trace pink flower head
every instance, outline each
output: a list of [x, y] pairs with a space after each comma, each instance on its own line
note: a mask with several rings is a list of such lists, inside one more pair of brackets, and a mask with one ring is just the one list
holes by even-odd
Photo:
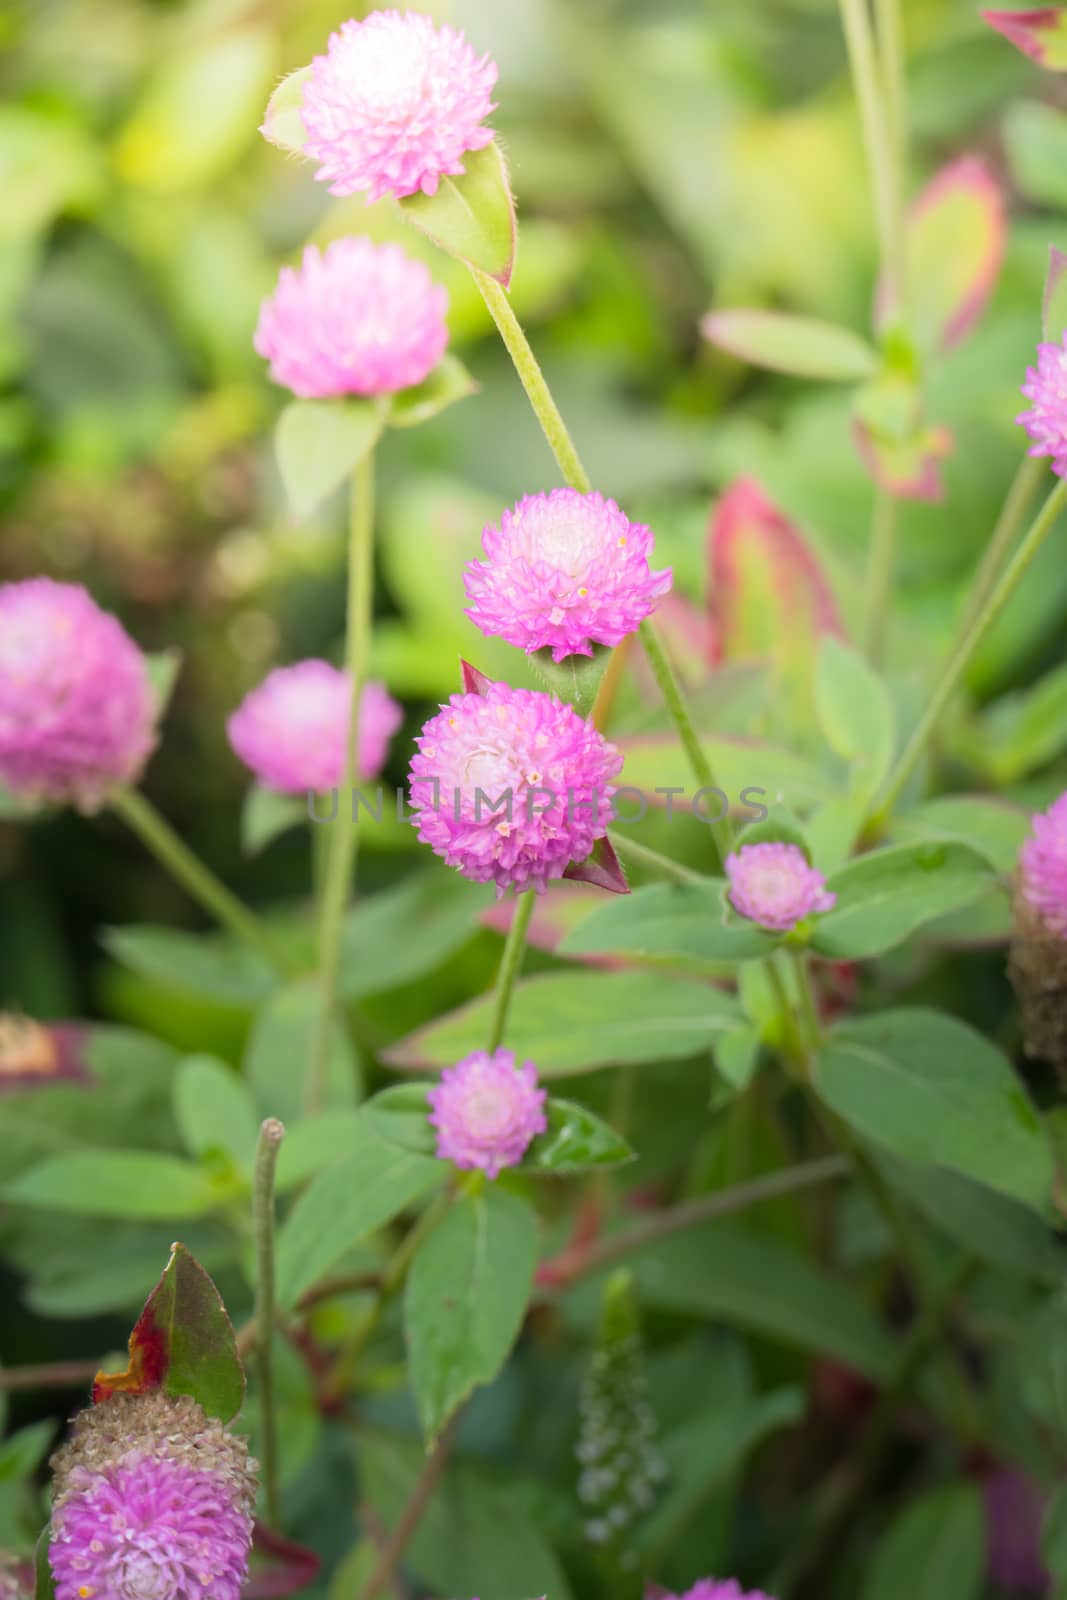
[[503, 1167], [518, 1164], [534, 1137], [548, 1129], [544, 1111], [545, 1091], [538, 1087], [535, 1067], [529, 1060], [516, 1069], [514, 1052], [498, 1048], [493, 1054], [477, 1051], [442, 1073], [440, 1084], [427, 1092], [431, 1109], [429, 1121], [437, 1129], [437, 1155], [463, 1169], [482, 1169], [493, 1179]]
[[561, 877], [572, 862], [583, 862], [606, 831], [611, 815], [612, 780], [622, 767], [622, 755], [568, 705], [548, 694], [491, 682], [483, 692], [456, 693], [423, 728], [411, 767], [411, 795], [419, 837], [448, 863], [476, 882], [495, 882], [500, 893], [508, 888], [544, 890], [549, 880]]
[[83, 587], [38, 578], [0, 586], [0, 782], [29, 802], [69, 803], [86, 812], [99, 808], [114, 787], [137, 780], [155, 744], [156, 705], [144, 655], [115, 618], [99, 608]]
[[1067, 791], [1045, 811], [1032, 817], [1032, 833], [1022, 846], [1020, 853], [1021, 885], [1024, 898], [1046, 929], [1067, 940]]
[[737, 1581], [733, 1579], [721, 1581], [709, 1578], [700, 1580], [682, 1596], [667, 1596], [664, 1600], [773, 1600], [761, 1591], [743, 1591]]
[[433, 282], [428, 268], [392, 243], [375, 244], [369, 237], [361, 236], [336, 239], [321, 253], [315, 246], [306, 247], [300, 268], [282, 267], [274, 295], [263, 302], [254, 339], [255, 350], [270, 362], [271, 378], [301, 398], [328, 398], [347, 394], [382, 395], [419, 384], [440, 360], [447, 346], [447, 290]]
[[481, 124], [494, 107], [491, 96], [498, 69], [487, 55], [479, 58], [463, 36], [447, 25], [438, 28], [428, 15], [391, 10], [372, 12], [364, 21], [348, 20], [330, 38], [326, 54], [315, 58], [302, 98], [301, 117], [306, 133], [304, 152], [322, 165], [316, 175], [337, 196], [365, 190], [372, 202], [388, 194], [400, 198], [418, 193], [435, 194], [442, 176], [463, 174], [463, 153], [482, 148], [492, 140], [492, 131]]
[[[232, 749], [264, 787], [282, 793], [325, 792], [343, 783], [352, 698], [350, 675], [320, 659], [310, 659], [272, 671], [259, 686], [249, 693], [228, 720], [227, 729]], [[366, 682], [361, 699], [358, 735], [358, 777], [364, 780], [376, 777], [385, 763], [390, 739], [401, 723], [402, 711], [380, 682]]]
[[529, 653], [550, 646], [556, 663], [574, 654], [591, 655], [593, 644], [614, 646], [637, 628], [671, 586], [672, 571], [651, 572], [649, 562], [653, 536], [647, 526], [631, 523], [615, 502], [596, 493], [582, 494], [568, 487], [526, 497], [502, 516], [499, 527], [487, 527], [482, 534], [486, 560], [470, 562], [464, 574], [469, 616], [485, 635], [500, 636]]
[[741, 915], [772, 931], [787, 931], [812, 914], [830, 910], [836, 902], [836, 896], [825, 888], [825, 877], [809, 865], [799, 845], [781, 842], [763, 842], [746, 845], [728, 856], [725, 865], [729, 886], [729, 901]]
[[57, 1600], [205, 1600], [239, 1600], [247, 1574], [255, 1494], [255, 1469], [243, 1441], [229, 1434], [190, 1398], [172, 1399], [158, 1391], [147, 1395], [115, 1395], [80, 1415], [71, 1441], [54, 1456], [55, 1479], [50, 1558]]
[[1047, 456], [1051, 458], [1053, 472], [1062, 477], [1067, 476], [1067, 332], [1061, 344], [1043, 343], [1038, 346], [1036, 367], [1027, 368], [1027, 382], [1022, 386], [1021, 393], [1032, 402], [1030, 409], [1018, 415], [1016, 421], [1023, 425], [1033, 443], [1029, 453], [1033, 457]]

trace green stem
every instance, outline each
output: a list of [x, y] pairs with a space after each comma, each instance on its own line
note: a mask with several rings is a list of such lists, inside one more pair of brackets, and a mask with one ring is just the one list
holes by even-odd
[[[472, 266], [473, 278], [495, 323], [566, 484], [583, 494], [591, 491], [591, 481], [505, 290], [489, 275]], [[709, 765], [696, 736], [674, 672], [649, 619], [638, 630], [652, 669], [699, 786], [710, 788], [716, 787]], [[725, 819], [711, 829], [721, 865], [729, 849], [730, 831]]]
[[487, 1049], [492, 1054], [501, 1044], [505, 1034], [513, 993], [523, 959], [528, 931], [536, 900], [536, 892], [530, 889], [518, 897], [515, 903], [512, 921], [507, 936], [495, 987], [495, 1000]]
[[325, 1100], [336, 1007], [344, 916], [357, 858], [357, 827], [350, 813], [358, 774], [360, 712], [371, 642], [373, 605], [374, 458], [372, 449], [365, 455], [353, 472], [347, 569], [346, 636], [345, 666], [352, 684], [351, 711], [338, 815], [332, 826], [322, 894], [319, 939], [319, 1008], [307, 1072], [306, 1109], [310, 1115], [321, 1110]]
[[875, 0], [875, 17], [881, 62], [885, 113], [885, 131], [891, 188], [891, 231], [901, 309], [906, 310], [908, 303], [908, 268], [905, 226], [905, 187], [907, 160], [907, 90], [900, 0]]
[[877, 668], [882, 658], [892, 585], [897, 514], [897, 500], [884, 489], [876, 489], [871, 527], [867, 570], [865, 583], [866, 615], [864, 630], [865, 652], [868, 660]]
[[261, 1427], [260, 1449], [267, 1520], [269, 1526], [276, 1529], [279, 1524], [277, 1425], [274, 1398], [272, 1349], [275, 1299], [274, 1276], [274, 1180], [278, 1151], [285, 1132], [283, 1124], [275, 1118], [268, 1118], [261, 1125], [255, 1160], [253, 1191], [253, 1225], [256, 1265], [255, 1320]]
[[893, 141], [883, 103], [882, 88], [867, 0], [838, 0], [861, 126], [861, 132], [870, 179], [880, 257], [886, 277], [886, 287], [890, 303], [899, 309], [903, 278], [902, 265], [903, 255], [902, 242], [897, 224], [896, 185]]
[[795, 950], [790, 953], [797, 990], [799, 995], [801, 1016], [806, 1036], [806, 1041], [811, 1055], [817, 1054], [822, 1039], [822, 1026], [819, 1018], [812, 985], [809, 958], [801, 951]]
[[642, 867], [655, 877], [682, 884], [706, 884], [713, 881], [706, 876], [690, 869], [655, 850], [627, 838], [612, 830], [609, 834], [610, 841], [622, 863]]
[[875, 834], [883, 828], [897, 799], [918, 763], [976, 652], [1016, 591], [1067, 502], [1067, 480], [1058, 480], [1032, 523], [1016, 553], [987, 597], [964, 626], [918, 725], [888, 779], [877, 810], [870, 822], [870, 830]]
[[774, 996], [783, 1033], [783, 1063], [788, 1070], [795, 1068], [806, 1077], [809, 1056], [809, 1052], [795, 1014], [794, 1007], [776, 962], [776, 955], [772, 954], [761, 962], [762, 969], [766, 974]]
[[458, 1410], [442, 1431], [421, 1469], [394, 1530], [383, 1546], [371, 1574], [358, 1592], [357, 1600], [375, 1600], [388, 1585], [425, 1513], [442, 1476], [461, 1416]]
[[1023, 459], [1013, 479], [974, 579], [961, 622], [961, 628], [970, 623], [990, 593], [1009, 551], [1017, 538], [1020, 527], [1029, 510], [1037, 490], [1047, 473], [1046, 459], [1032, 457], [1028, 453]]
[[175, 879], [221, 926], [264, 956], [277, 971], [287, 976], [294, 972], [294, 965], [287, 953], [257, 918], [196, 856], [141, 792], [127, 788], [119, 788], [110, 795], [110, 805]]

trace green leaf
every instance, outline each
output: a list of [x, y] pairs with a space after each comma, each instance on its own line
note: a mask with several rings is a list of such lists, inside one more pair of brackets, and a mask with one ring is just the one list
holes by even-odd
[[591, 656], [573, 655], [556, 664], [553, 659], [551, 647], [534, 652], [528, 659], [545, 688], [562, 700], [573, 705], [580, 715], [588, 716], [591, 711], [600, 685], [612, 654], [611, 649], [601, 645], [595, 645]]
[[876, 790], [888, 772], [893, 753], [895, 732], [893, 709], [884, 683], [858, 653], [830, 634], [822, 639], [816, 667], [815, 700], [819, 725], [831, 748], [852, 765], [854, 783], [869, 795]]
[[[1048, 1503], [1042, 1528], [1042, 1553], [1050, 1573], [1061, 1584], [1067, 1581], [1067, 1485], [1061, 1485], [1055, 1492]], [[1058, 1588], [1053, 1600], [1062, 1600], [1062, 1593]]]
[[[509, 1019], [509, 1045], [519, 1057], [534, 1059], [542, 1079], [562, 1077], [607, 1065], [679, 1059], [708, 1048], [716, 1037], [736, 1024], [739, 1014], [734, 998], [710, 987], [647, 973], [582, 972], [552, 973], [518, 983]], [[385, 1060], [400, 1067], [435, 1067], [448, 1065], [484, 1045], [493, 1005], [492, 997], [484, 997], [420, 1029], [385, 1052]]]
[[436, 1149], [436, 1134], [429, 1120], [430, 1108], [426, 1092], [433, 1086], [427, 1080], [391, 1085], [367, 1101], [362, 1111], [363, 1117], [376, 1133], [405, 1149], [420, 1154], [433, 1154]]
[[276, 1170], [275, 1186], [278, 1193], [283, 1193], [303, 1183], [321, 1169], [330, 1166], [350, 1153], [359, 1142], [362, 1112], [348, 1106], [338, 1106], [320, 1115], [307, 1118], [288, 1127], [285, 1138], [280, 1148]]
[[435, 969], [479, 932], [480, 914], [491, 901], [485, 886], [468, 883], [452, 870], [434, 868], [407, 877], [401, 884], [357, 903], [344, 920], [339, 986], [349, 1002], [412, 982]]
[[206, 1055], [193, 1055], [181, 1063], [174, 1081], [175, 1115], [179, 1131], [189, 1153], [196, 1158], [219, 1152], [225, 1153], [240, 1167], [250, 1169], [254, 1159], [259, 1123], [248, 1087], [233, 1070], [217, 1059]]
[[318, 1175], [301, 1195], [279, 1234], [277, 1257], [277, 1294], [282, 1309], [290, 1309], [304, 1292], [368, 1234], [387, 1223], [432, 1188], [443, 1181], [449, 1168], [443, 1163], [399, 1148], [366, 1125], [355, 1131], [350, 1154]]
[[[281, 1148], [279, 1159], [284, 1164], [290, 1139], [304, 1113], [304, 1078], [319, 1015], [321, 996], [318, 985], [310, 979], [279, 987], [255, 1017], [242, 1068], [261, 1117], [274, 1116], [285, 1122], [290, 1134]], [[334, 1028], [327, 1071], [326, 1102], [327, 1107], [353, 1107], [362, 1093], [362, 1076], [344, 1028], [338, 1023]]]
[[450, 406], [477, 393], [479, 386], [459, 358], [449, 352], [421, 383], [398, 392], [394, 397], [388, 416], [388, 426], [398, 428], [413, 427], [433, 419]]
[[156, 721], [161, 721], [168, 708], [182, 663], [182, 653], [176, 649], [170, 649], [145, 656], [145, 664], [156, 705]]
[[537, 1259], [538, 1231], [536, 1215], [523, 1200], [493, 1184], [476, 1193], [462, 1195], [423, 1241], [412, 1263], [405, 1294], [404, 1317], [410, 1379], [427, 1445], [431, 1446], [451, 1416], [477, 1387], [492, 1382], [504, 1364], [520, 1330], [532, 1288]]
[[[803, 812], [826, 799], [832, 787], [824, 769], [809, 758], [787, 749], [757, 741], [701, 733], [701, 742], [720, 788], [728, 796], [732, 810], [776, 798], [796, 812]], [[667, 806], [666, 789], [679, 789], [672, 802], [677, 810], [688, 808], [695, 789], [691, 770], [678, 738], [670, 733], [620, 737], [616, 744], [626, 759], [622, 781], [645, 792], [651, 806]], [[705, 812], [714, 801], [706, 796], [700, 803]], [[745, 790], [753, 792], [751, 801], [744, 799]]]
[[228, 1423], [242, 1407], [245, 1388], [244, 1372], [238, 1356], [234, 1332], [220, 1296], [211, 1278], [182, 1244], [174, 1245], [166, 1268], [146, 1302], [129, 1340], [130, 1363], [126, 1373], [98, 1376], [94, 1389], [94, 1401], [119, 1392], [141, 1393], [160, 1388], [170, 1396], [192, 1396], [207, 1414]]
[[168, 1155], [118, 1150], [73, 1151], [44, 1160], [4, 1186], [0, 1193], [11, 1203], [88, 1216], [170, 1221], [202, 1216], [219, 1204], [223, 1197], [218, 1187], [201, 1167]]
[[308, 136], [301, 114], [304, 89], [314, 69], [310, 64], [291, 73], [282, 80], [271, 96], [260, 131], [268, 142], [284, 150], [301, 154]]
[[815, 1065], [814, 1083], [823, 1100], [861, 1136], [907, 1160], [949, 1168], [1027, 1204], [1043, 1215], [1049, 1210], [1054, 1165], [1047, 1135], [1025, 1090], [1008, 1060], [978, 1033], [948, 1015], [917, 1009], [888, 1012], [842, 1023], [831, 1031]]
[[36, 1542], [34, 1560], [35, 1581], [34, 1600], [55, 1600], [55, 1585], [50, 1566], [49, 1553], [51, 1538], [51, 1525], [49, 1521], [42, 1531]]
[[878, 354], [863, 338], [846, 328], [816, 319], [756, 309], [729, 309], [707, 314], [701, 322], [701, 331], [711, 343], [749, 364], [799, 376], [822, 380], [857, 381], [871, 377], [879, 368]]
[[170, 990], [204, 996], [224, 1004], [243, 1007], [256, 1005], [272, 993], [278, 980], [269, 962], [256, 952], [216, 935], [188, 933], [169, 928], [141, 925], [105, 928], [100, 940], [112, 957], [135, 972]]
[[[422, 1588], [439, 1595], [480, 1595], [482, 1600], [531, 1600], [532, 1596], [548, 1595], [551, 1600], [571, 1600], [572, 1591], [548, 1538], [541, 1531], [542, 1518], [525, 1507], [537, 1503], [535, 1485], [502, 1483], [499, 1468], [490, 1475], [469, 1465], [450, 1463], [430, 1498], [407, 1547], [405, 1562]], [[386, 1527], [396, 1528], [408, 1501], [412, 1485], [426, 1461], [420, 1441], [362, 1429], [360, 1437], [361, 1484], [368, 1500]]]
[[1005, 875], [1014, 871], [1020, 847], [1030, 830], [1030, 815], [1021, 808], [998, 798], [976, 795], [939, 796], [895, 817], [892, 822], [893, 836], [905, 839], [951, 838], [963, 842], [983, 855], [998, 872]]
[[1058, 1285], [1042, 1306], [1029, 1310], [1012, 1367], [1013, 1387], [1031, 1416], [1061, 1447], [1067, 1439], [1067, 1291]]
[[705, 963], [762, 959], [779, 945], [781, 939], [743, 920], [724, 921], [724, 881], [710, 879], [704, 884], [659, 884], [638, 889], [628, 896], [606, 900], [569, 932], [559, 946], [560, 955], [621, 954], [647, 960], [684, 960]]
[[1002, 133], [1010, 172], [1018, 188], [1027, 199], [1060, 210], [1067, 202], [1067, 117], [1058, 107], [1036, 100], [1017, 99], [1008, 105], [1001, 123]]
[[786, 843], [796, 845], [810, 860], [810, 852], [805, 831], [789, 808], [776, 802], [766, 808], [767, 815], [759, 820], [745, 824], [738, 832], [735, 839], [735, 848], [765, 842]]
[[974, 903], [990, 886], [993, 877], [988, 861], [965, 844], [936, 841], [892, 847], [855, 858], [829, 879], [828, 887], [837, 897], [834, 908], [816, 918], [811, 947], [826, 958], [855, 960], [869, 958], [897, 946], [924, 924]]
[[386, 411], [380, 401], [370, 398], [350, 397], [327, 400], [294, 400], [287, 405], [279, 417], [275, 434], [275, 446], [278, 468], [292, 513], [297, 522], [306, 519], [338, 488], [375, 445], [384, 426]]
[[761, 1044], [761, 1035], [757, 1029], [744, 1024], [721, 1036], [713, 1048], [714, 1062], [718, 1071], [737, 1093], [743, 1093], [752, 1080], [758, 1063]]
[[504, 159], [495, 139], [481, 150], [464, 154], [465, 175], [456, 177], [442, 176], [435, 195], [415, 194], [397, 202], [405, 217], [449, 254], [497, 279], [505, 289], [509, 286], [515, 258], [517, 233], [514, 206]]
[[566, 1176], [616, 1166], [634, 1159], [634, 1153], [627, 1141], [608, 1124], [581, 1105], [564, 1099], [552, 1097], [546, 1103], [547, 1132], [535, 1137], [522, 1160], [520, 1170], [536, 1175]]
[[983, 1587], [985, 1564], [985, 1522], [980, 1488], [973, 1484], [961, 1483], [940, 1487], [911, 1504], [899, 1515], [876, 1548], [862, 1590], [862, 1600], [942, 1600], [949, 1594], [956, 1600], [979, 1600]]
[[258, 784], [253, 784], [246, 792], [241, 810], [240, 833], [242, 849], [246, 855], [256, 855], [279, 835], [309, 820], [307, 798], [277, 793]]
[[1003, 696], [986, 709], [973, 725], [967, 727], [957, 736], [956, 748], [961, 756], [992, 777], [999, 787], [1011, 784], [1045, 766], [1058, 757], [1067, 745], [1067, 667], [1056, 668], [1025, 689]]

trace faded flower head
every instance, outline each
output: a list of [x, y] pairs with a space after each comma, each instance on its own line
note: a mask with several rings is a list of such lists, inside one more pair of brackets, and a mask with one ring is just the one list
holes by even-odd
[[189, 1397], [174, 1399], [158, 1391], [145, 1395], [118, 1394], [79, 1414], [71, 1438], [51, 1460], [55, 1476], [50, 1561], [58, 1600], [223, 1600], [239, 1600], [247, 1574], [257, 1473], [244, 1441], [230, 1434]]
[[1032, 832], [1020, 850], [1020, 884], [1022, 895], [1045, 929], [1067, 940], [1067, 791], [1043, 813], [1039, 813], [1032, 818]]
[[826, 889], [824, 876], [809, 865], [801, 848], [793, 843], [763, 842], [746, 845], [728, 856], [725, 864], [731, 905], [743, 916], [772, 931], [786, 932], [812, 914], [831, 910], [837, 897]]
[[534, 1137], [548, 1129], [544, 1109], [545, 1091], [538, 1087], [535, 1065], [529, 1061], [516, 1068], [514, 1053], [501, 1047], [491, 1054], [475, 1052], [442, 1073], [440, 1083], [427, 1092], [431, 1109], [429, 1120], [437, 1131], [437, 1155], [463, 1169], [481, 1169], [494, 1179], [503, 1167], [518, 1164]]
[[1052, 1585], [1042, 1555], [1042, 1528], [1050, 1496], [1038, 1483], [1012, 1465], [999, 1465], [984, 1478], [983, 1491], [986, 1525], [987, 1571], [998, 1588], [1012, 1593], [1021, 1592], [1032, 1595], [1045, 1595]]
[[[322, 660], [311, 659], [272, 671], [260, 685], [249, 693], [229, 719], [227, 729], [232, 749], [264, 787], [282, 793], [324, 792], [343, 782], [352, 699], [350, 675]], [[390, 739], [401, 723], [402, 711], [380, 682], [370, 681], [364, 685], [360, 707], [358, 738], [358, 777], [364, 781], [376, 777], [385, 763]]]
[[667, 1596], [664, 1600], [774, 1600], [762, 1591], [743, 1591], [735, 1579], [719, 1580], [709, 1578], [700, 1580], [689, 1590], [680, 1596]]
[[447, 345], [447, 290], [434, 283], [428, 268], [392, 243], [376, 244], [366, 236], [336, 239], [321, 253], [315, 246], [306, 247], [300, 268], [282, 267], [274, 295], [263, 302], [254, 339], [255, 350], [270, 362], [271, 378], [301, 398], [327, 398], [350, 394], [382, 396], [420, 383], [441, 359]]
[[1037, 366], [1028, 368], [1027, 381], [1022, 387], [1021, 393], [1032, 402], [1030, 409], [1018, 415], [1016, 421], [1022, 424], [1033, 442], [1029, 454], [1035, 457], [1050, 456], [1053, 471], [1060, 477], [1067, 476], [1067, 332], [1061, 344], [1043, 343], [1038, 346]]
[[137, 780], [155, 744], [156, 705], [144, 655], [115, 618], [101, 610], [83, 587], [38, 578], [0, 586], [0, 782], [29, 802], [70, 804], [85, 812], [98, 809], [113, 788]]
[[615, 646], [655, 610], [656, 601], [671, 589], [671, 569], [653, 573], [649, 565], [653, 534], [647, 526], [630, 522], [615, 502], [596, 493], [582, 494], [568, 487], [526, 497], [482, 534], [486, 560], [470, 562], [464, 574], [469, 616], [484, 634], [502, 637], [528, 653], [550, 647], [556, 662], [574, 654], [591, 655], [593, 644]]
[[420, 192], [433, 196], [442, 176], [463, 174], [463, 153], [480, 149], [492, 141], [492, 131], [481, 124], [494, 107], [491, 96], [498, 69], [488, 56], [478, 57], [462, 34], [419, 13], [390, 10], [373, 12], [364, 21], [348, 20], [330, 38], [326, 54], [315, 58], [302, 96], [301, 117], [306, 132], [305, 155], [321, 163], [316, 178], [327, 183], [335, 196], [365, 191], [372, 202], [388, 194], [400, 198]]
[[49, 1086], [57, 1082], [68, 1081], [88, 1082], [90, 1078], [87, 1060], [88, 1036], [85, 1029], [71, 1024], [43, 1024], [21, 1014], [0, 1011], [0, 1093]]
[[475, 882], [495, 882], [500, 893], [508, 888], [544, 890], [550, 880], [560, 878], [571, 863], [584, 861], [606, 831], [611, 815], [612, 782], [622, 767], [622, 756], [591, 724], [550, 694], [491, 683], [483, 693], [455, 694], [423, 728], [411, 767], [411, 798], [419, 837], [450, 865]]

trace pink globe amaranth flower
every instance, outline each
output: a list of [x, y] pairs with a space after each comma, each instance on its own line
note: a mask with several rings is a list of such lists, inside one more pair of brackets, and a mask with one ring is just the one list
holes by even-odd
[[1028, 455], [1036, 457], [1050, 456], [1053, 471], [1060, 477], [1067, 476], [1067, 332], [1061, 344], [1044, 343], [1038, 346], [1036, 367], [1027, 368], [1027, 382], [1022, 386], [1021, 393], [1032, 402], [1030, 409], [1019, 414], [1015, 420], [1023, 425], [1033, 443]]
[[830, 910], [836, 902], [836, 896], [825, 888], [825, 877], [809, 865], [799, 845], [781, 842], [765, 842], [745, 845], [727, 857], [725, 864], [731, 905], [743, 916], [772, 931], [787, 932], [811, 914]]
[[372, 12], [364, 21], [348, 20], [330, 38], [326, 54], [315, 58], [302, 96], [301, 117], [307, 135], [303, 153], [321, 164], [316, 178], [327, 183], [335, 196], [366, 191], [371, 202], [388, 195], [400, 198], [420, 192], [433, 196], [442, 176], [463, 174], [463, 153], [480, 149], [492, 141], [492, 131], [481, 124], [494, 107], [491, 96], [498, 68], [487, 55], [479, 58], [462, 34], [419, 13], [391, 10]]
[[101, 610], [83, 587], [37, 578], [0, 586], [0, 783], [27, 802], [71, 804], [88, 813], [98, 808], [116, 786], [137, 781], [156, 742], [156, 704], [144, 655], [115, 618]]
[[49, 1555], [57, 1600], [221, 1600], [239, 1600], [248, 1571], [257, 1471], [243, 1440], [231, 1435], [190, 1397], [172, 1398], [158, 1391], [144, 1395], [117, 1394], [79, 1415], [69, 1442], [52, 1458], [54, 1473], [52, 1531]]
[[584, 494], [565, 488], [526, 497], [502, 516], [499, 527], [487, 527], [482, 534], [486, 560], [470, 562], [464, 574], [469, 617], [484, 634], [502, 637], [528, 653], [550, 647], [556, 663], [571, 655], [591, 655], [593, 645], [614, 646], [637, 628], [671, 587], [672, 571], [650, 571], [652, 532], [646, 525], [631, 523], [615, 502], [596, 493]]
[[708, 1578], [700, 1580], [689, 1590], [680, 1596], [666, 1596], [663, 1600], [774, 1600], [762, 1591], [743, 1591], [736, 1579], [718, 1580]]
[[546, 1092], [538, 1087], [535, 1067], [529, 1060], [516, 1069], [514, 1052], [499, 1048], [492, 1054], [477, 1051], [442, 1073], [440, 1084], [427, 1092], [431, 1109], [429, 1120], [437, 1131], [437, 1156], [463, 1169], [482, 1169], [494, 1179], [502, 1168], [519, 1163], [534, 1137], [548, 1129], [544, 1108]]
[[584, 861], [612, 819], [610, 802], [623, 757], [592, 725], [552, 695], [491, 682], [482, 693], [455, 694], [423, 728], [411, 766], [411, 799], [418, 836], [449, 864], [476, 882], [494, 881], [500, 893], [508, 888], [544, 890], [550, 880], [560, 878], [571, 863]]
[[[272, 671], [260, 685], [250, 692], [227, 722], [228, 737], [233, 750], [264, 787], [282, 793], [325, 792], [343, 783], [352, 699], [351, 681], [348, 673], [316, 658]], [[365, 780], [376, 777], [385, 763], [390, 739], [402, 722], [402, 710], [380, 682], [366, 682], [361, 697], [358, 737], [358, 778]]]
[[269, 362], [272, 379], [301, 398], [327, 398], [345, 395], [383, 395], [419, 384], [438, 363], [447, 347], [447, 291], [434, 282], [427, 267], [392, 243], [377, 244], [364, 236], [336, 239], [321, 253], [315, 246], [306, 247], [300, 268], [283, 267], [273, 296], [263, 302], [254, 339], [255, 350]]
[[1020, 849], [1020, 885], [1023, 898], [1046, 930], [1067, 940], [1067, 791], [1043, 813], [1036, 814], [1032, 819], [1032, 832]]

